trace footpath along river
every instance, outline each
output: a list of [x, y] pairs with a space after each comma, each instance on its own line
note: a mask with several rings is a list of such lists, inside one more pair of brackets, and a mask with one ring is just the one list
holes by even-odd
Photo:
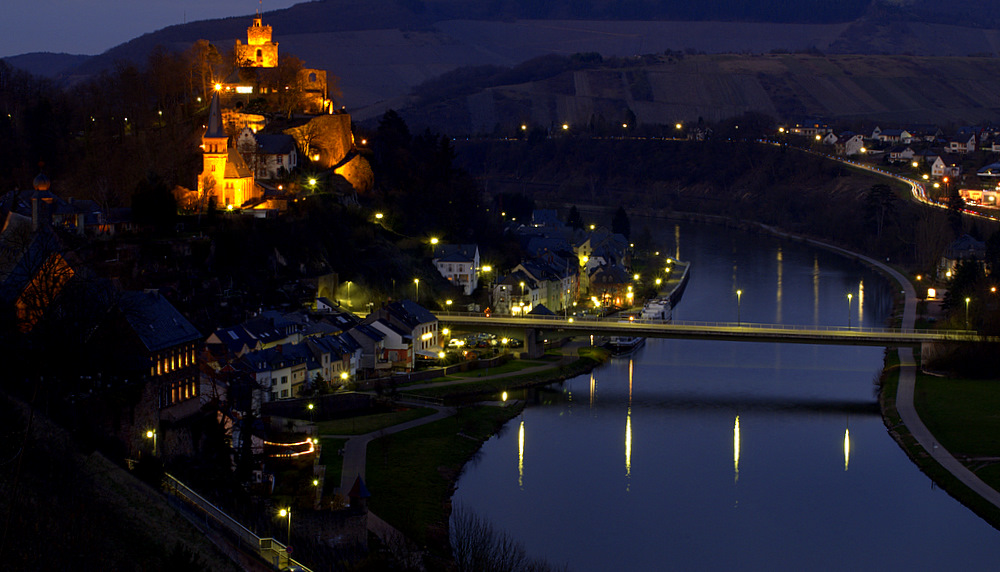
[[[635, 353], [551, 388], [524, 395], [530, 406], [487, 444], [459, 480], [454, 503], [485, 517], [524, 545], [529, 555], [576, 571], [770, 569], [851, 570], [993, 569], [1000, 560], [1000, 533], [930, 483], [889, 437], [879, 415], [873, 383], [882, 366], [882, 348], [651, 339]], [[692, 262], [691, 280], [673, 319], [798, 324], [883, 326], [890, 312], [893, 284], [861, 264], [826, 251], [790, 241], [712, 226], [638, 219], [631, 222], [634, 230], [648, 223], [667, 255]]]

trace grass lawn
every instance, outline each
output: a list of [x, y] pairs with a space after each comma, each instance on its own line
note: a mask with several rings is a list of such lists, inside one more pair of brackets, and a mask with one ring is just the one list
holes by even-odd
[[332, 438], [320, 438], [321, 448], [320, 464], [326, 466], [325, 473], [323, 497], [325, 497], [333, 494], [333, 490], [340, 485], [343, 463], [343, 457], [339, 452], [344, 446], [348, 439]]
[[435, 410], [431, 408], [416, 408], [405, 410], [374, 414], [319, 422], [317, 423], [319, 435], [359, 435], [368, 433], [433, 414]]
[[448, 543], [447, 522], [449, 511], [446, 507], [463, 464], [480, 448], [482, 442], [500, 429], [505, 422], [519, 414], [522, 406], [513, 405], [509, 407], [494, 407], [480, 406], [459, 408], [457, 415], [402, 432], [385, 436], [371, 442], [368, 447], [366, 472], [368, 488], [371, 492], [370, 506], [374, 512], [418, 543], [439, 550], [444, 550]]
[[[968, 457], [963, 463], [993, 489], [1000, 489], [1000, 464], [990, 458], [1000, 458], [1000, 441], [997, 437], [1000, 426], [1000, 385], [997, 381], [938, 378], [918, 372], [914, 400], [919, 417], [943, 446], [960, 459]], [[898, 386], [898, 362], [895, 352], [890, 352], [883, 378], [881, 401], [884, 420], [890, 431], [917, 466], [943, 489], [993, 526], [1000, 527], [1000, 510], [984, 500], [933, 460], [925, 449], [918, 444], [901, 421], [894, 405]]]
[[487, 368], [483, 368], [454, 374], [453, 376], [448, 376], [458, 379], [475, 378], [516, 372], [527, 368], [545, 365], [547, 361], [525, 360], [511, 360], [497, 367]]
[[[916, 405], [921, 418], [941, 444], [957, 458], [986, 459], [985, 464], [1000, 462], [1000, 384], [995, 380], [950, 379], [918, 374], [915, 398]], [[1000, 487], [1000, 481], [987, 482], [994, 488]], [[973, 467], [983, 465], [983, 461], [972, 463]]]

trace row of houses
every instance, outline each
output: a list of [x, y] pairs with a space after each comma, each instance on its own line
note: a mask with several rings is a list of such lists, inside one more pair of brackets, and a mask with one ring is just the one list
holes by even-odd
[[208, 373], [240, 373], [251, 376], [254, 381], [253, 407], [258, 408], [261, 403], [299, 397], [317, 390], [325, 384], [335, 387], [352, 380], [373, 378], [394, 371], [411, 371], [418, 359], [437, 358], [442, 347], [437, 318], [431, 312], [409, 300], [393, 301], [360, 318], [325, 298], [319, 298], [315, 310], [286, 313], [267, 311], [241, 324], [216, 330], [205, 341], [205, 359]]
[[571, 313], [581, 299], [597, 299], [603, 305], [624, 306], [628, 304], [627, 294], [632, 282], [627, 267], [629, 261], [630, 245], [624, 236], [599, 227], [593, 227], [587, 230], [572, 229], [560, 221], [555, 210], [535, 210], [529, 223], [510, 227], [508, 231], [517, 237], [528, 257], [499, 278], [491, 289], [491, 304], [495, 312], [503, 314], [548, 313]]

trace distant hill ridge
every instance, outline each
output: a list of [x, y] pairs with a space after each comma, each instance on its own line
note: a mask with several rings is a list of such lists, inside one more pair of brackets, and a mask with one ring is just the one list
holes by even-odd
[[[966, 0], [958, 4], [918, 0], [849, 0], [837, 3], [820, 0], [559, 0], [550, 3], [524, 0], [373, 0], [366, 2], [326, 0], [303, 3], [263, 15], [283, 53], [294, 53], [312, 67], [325, 69], [339, 78], [345, 104], [358, 120], [379, 116], [385, 109], [406, 107], [412, 87], [461, 67], [484, 65], [513, 66], [539, 55], [596, 52], [606, 57], [660, 54], [667, 50], [709, 53], [754, 53], [811, 51], [829, 54], [907, 54], [921, 56], [997, 55], [1000, 43], [1000, 3], [987, 0]], [[6, 59], [12, 65], [67, 82], [97, 74], [120, 60], [144, 61], [156, 45], [182, 50], [198, 39], [208, 39], [224, 50], [245, 35], [251, 14], [171, 26], [145, 35], [93, 57], [30, 54]]]

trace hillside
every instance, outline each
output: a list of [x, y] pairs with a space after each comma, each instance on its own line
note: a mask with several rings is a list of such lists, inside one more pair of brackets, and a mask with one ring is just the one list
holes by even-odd
[[165, 571], [203, 569], [223, 571], [238, 570], [207, 538], [167, 503], [162, 496], [96, 451], [82, 452], [65, 431], [43, 417], [40, 412], [31, 413], [22, 405], [0, 394], [0, 431], [7, 438], [0, 449], [0, 511], [6, 519], [0, 550], [5, 570], [72, 570]]
[[936, 124], [944, 127], [993, 121], [1000, 112], [1000, 60], [993, 58], [966, 58], [802, 54], [735, 55], [677, 55], [620, 59], [582, 66], [573, 61], [528, 63], [506, 74], [470, 69], [417, 89], [415, 105], [400, 112], [408, 122], [420, 128], [428, 126], [454, 134], [471, 133], [514, 133], [521, 123], [548, 129], [565, 123], [579, 128], [597, 122], [608, 123], [669, 124], [702, 120], [710, 123], [750, 112], [762, 113], [783, 121], [814, 117], [872, 127], [876, 124]]

